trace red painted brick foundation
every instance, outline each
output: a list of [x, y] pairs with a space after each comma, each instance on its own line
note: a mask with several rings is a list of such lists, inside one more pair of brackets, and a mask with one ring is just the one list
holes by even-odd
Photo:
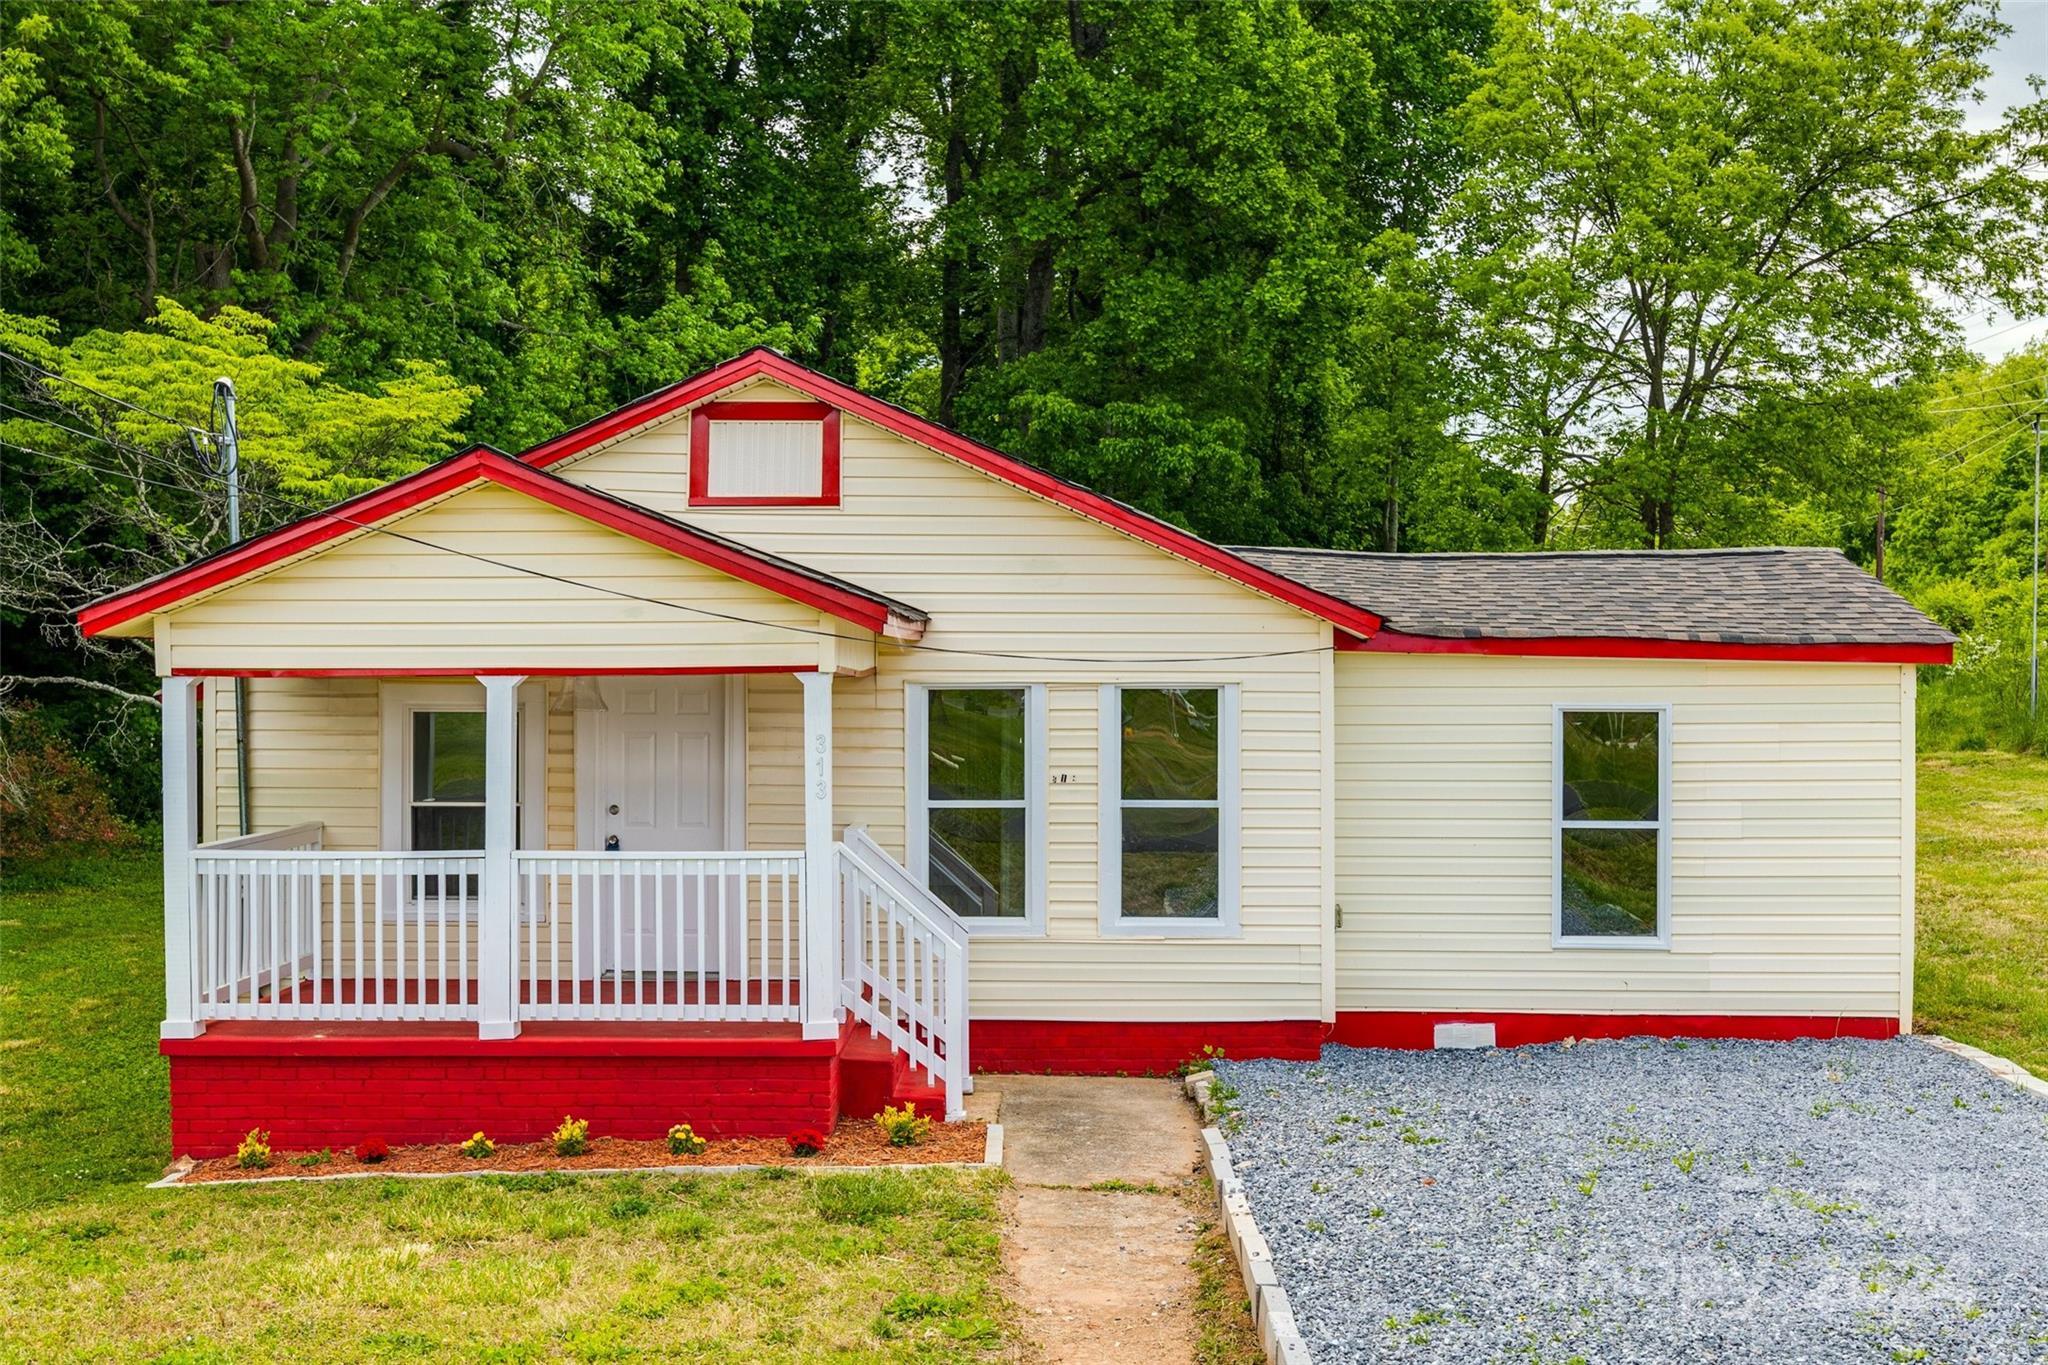
[[1268, 1057], [1311, 1061], [1318, 1055], [1327, 1027], [1319, 1020], [1212, 1022], [1140, 1022], [972, 1020], [970, 1027], [970, 1057], [975, 1071], [1077, 1074], [1164, 1074], [1211, 1046], [1221, 1047], [1232, 1058]]
[[1553, 1043], [1565, 1040], [1644, 1036], [1782, 1041], [1800, 1038], [1891, 1038], [1900, 1032], [1898, 1019], [1889, 1017], [1635, 1014], [1555, 1014], [1476, 1011], [1460, 1012], [1339, 1011], [1329, 1041], [1347, 1046], [1416, 1049], [1433, 1049], [1435, 1025], [1450, 1022], [1493, 1023], [1498, 1047]]
[[838, 1043], [775, 1043], [769, 1051], [741, 1050], [730, 1040], [682, 1040], [607, 1046], [606, 1040], [540, 1038], [488, 1043], [461, 1037], [316, 1039], [212, 1032], [197, 1039], [169, 1041], [173, 1151], [198, 1157], [228, 1155], [251, 1128], [267, 1128], [278, 1149], [340, 1148], [374, 1136], [394, 1144], [454, 1142], [480, 1129], [502, 1142], [544, 1139], [566, 1113], [587, 1119], [599, 1135], [646, 1139], [662, 1137], [674, 1123], [687, 1122], [704, 1136], [780, 1136], [799, 1126], [832, 1127], [838, 1112]]

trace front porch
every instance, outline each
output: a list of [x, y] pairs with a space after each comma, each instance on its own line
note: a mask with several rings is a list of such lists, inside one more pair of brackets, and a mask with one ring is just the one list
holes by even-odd
[[[644, 844], [645, 829], [579, 819], [577, 834], [609, 847], [532, 847], [532, 799], [521, 773], [538, 706], [523, 674], [472, 675], [480, 693], [480, 848], [418, 848], [421, 834], [448, 824], [407, 789], [403, 847], [333, 847], [328, 820], [199, 842], [198, 677], [164, 679], [166, 1005], [161, 1047], [171, 1062], [177, 1150], [218, 1155], [256, 1126], [295, 1146], [454, 1140], [482, 1127], [509, 1141], [538, 1139], [570, 1112], [617, 1136], [657, 1137], [681, 1121], [710, 1136], [779, 1134], [908, 1099], [959, 1118], [968, 1086], [966, 928], [860, 827], [835, 828], [832, 811], [832, 672], [796, 672], [801, 695], [802, 847], [713, 849], [621, 848], [615, 828]], [[670, 770], [677, 747], [665, 741], [626, 755], [654, 785], [704, 787], [703, 773]], [[402, 780], [433, 766], [408, 750]], [[722, 791], [693, 790], [700, 806], [722, 802]], [[549, 690], [563, 696], [589, 679], [563, 680]], [[599, 732], [578, 716], [578, 743]], [[387, 687], [422, 690], [412, 674]]]

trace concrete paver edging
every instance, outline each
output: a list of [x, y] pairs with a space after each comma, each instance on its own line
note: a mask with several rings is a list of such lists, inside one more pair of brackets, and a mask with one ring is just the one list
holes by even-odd
[[1974, 1063], [2003, 1080], [2044, 1100], [2048, 1100], [2048, 1081], [2009, 1059], [1937, 1034], [1913, 1035], [1931, 1046]]
[[1185, 1089], [1202, 1114], [1205, 1124], [1201, 1134], [1202, 1156], [1216, 1193], [1223, 1229], [1247, 1290], [1261, 1346], [1272, 1365], [1313, 1365], [1310, 1351], [1298, 1328], [1291, 1303], [1275, 1272], [1270, 1246], [1258, 1228], [1243, 1187], [1232, 1166], [1228, 1146], [1220, 1129], [1212, 1124], [1217, 1111], [1210, 1093], [1215, 1080], [1211, 1073], [1201, 1072], [1186, 1077]]

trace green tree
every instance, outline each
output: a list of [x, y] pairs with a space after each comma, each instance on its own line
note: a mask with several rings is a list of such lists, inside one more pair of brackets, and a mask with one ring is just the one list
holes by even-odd
[[[1463, 141], [1474, 167], [1445, 218], [1446, 247], [1468, 263], [1461, 290], [1482, 337], [1477, 355], [1501, 383], [1478, 409], [1490, 443], [1566, 513], [1568, 543], [1713, 544], [1774, 532], [1777, 506], [1819, 490], [1832, 496], [1873, 483], [1905, 413], [1889, 382], [1926, 373], [1954, 326], [1935, 290], [2023, 311], [2042, 302], [2043, 142], [2048, 103], [2036, 102], [1981, 133], [1964, 127], [1964, 107], [2003, 28], [1991, 6], [1968, 0], [1674, 0], [1649, 8], [1608, 0], [1503, 7], [1496, 44], [1462, 114]], [[1544, 510], [1532, 538], [1558, 541], [1557, 518]]]

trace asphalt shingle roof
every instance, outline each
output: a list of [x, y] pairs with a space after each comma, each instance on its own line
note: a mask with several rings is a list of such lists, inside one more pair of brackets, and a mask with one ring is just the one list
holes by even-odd
[[1499, 554], [1467, 553], [1399, 554], [1235, 546], [1233, 551], [1261, 567], [1379, 614], [1391, 630], [1431, 637], [1518, 639], [1600, 637], [1763, 644], [1941, 644], [1954, 637], [1834, 549], [1805, 547]]

